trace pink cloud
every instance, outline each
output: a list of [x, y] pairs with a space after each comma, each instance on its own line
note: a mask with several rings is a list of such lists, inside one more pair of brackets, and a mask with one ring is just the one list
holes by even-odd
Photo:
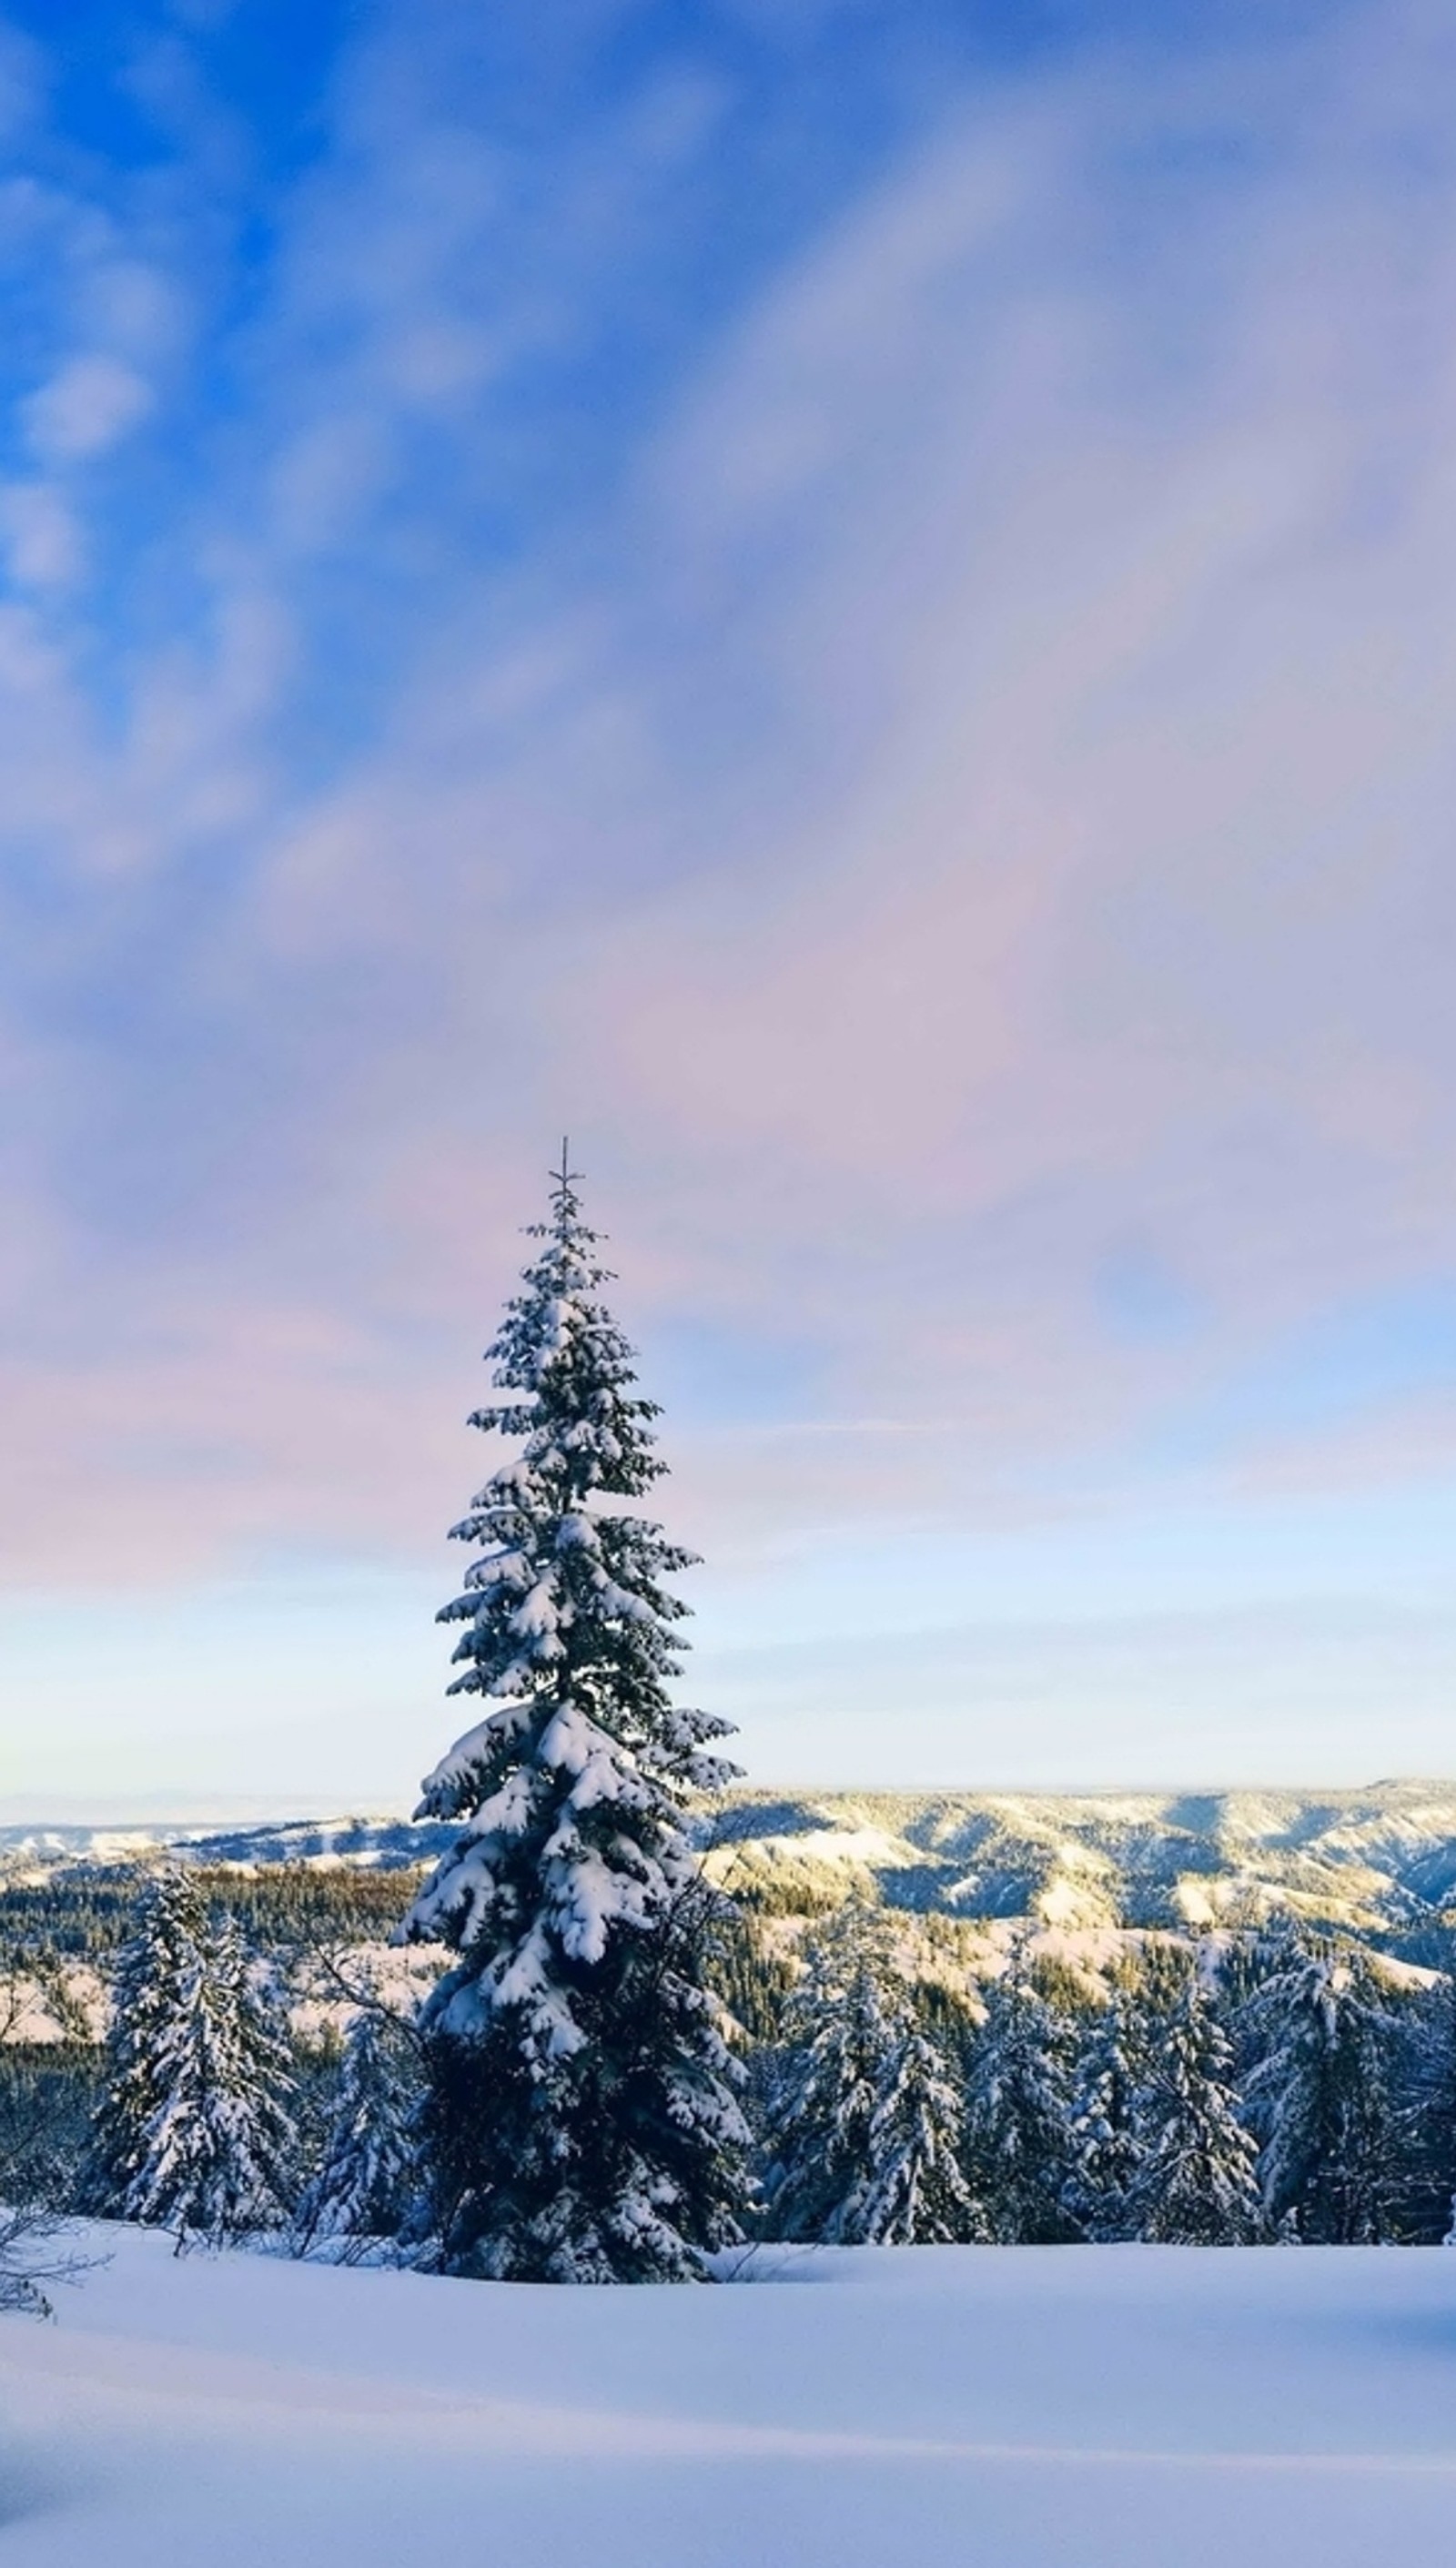
[[[1438, 118], [1390, 69], [1418, 59], [1424, 20], [1369, 14], [1317, 56], [1308, 112], [1255, 97], [1259, 63], [1227, 69], [1228, 98], [1275, 123], [1272, 173], [1128, 266], [1098, 215], [1130, 136], [1175, 145], [1199, 111], [1149, 74], [1068, 86], [1020, 114], [968, 112], [764, 294], [645, 454], [608, 542], [617, 584], [555, 566], [499, 633], [460, 609], [423, 648], [380, 733], [305, 802], [279, 786], [266, 749], [301, 648], [291, 580], [312, 529], [357, 526], [387, 476], [389, 402], [449, 401], [493, 363], [434, 286], [490, 197], [491, 171], [467, 155], [433, 200], [411, 159], [393, 267], [355, 257], [347, 186], [306, 206], [295, 287], [305, 323], [349, 254], [368, 320], [363, 353], [276, 424], [278, 465], [253, 541], [216, 530], [205, 558], [217, 603], [211, 655], [157, 658], [122, 746], [102, 745], [62, 648], [36, 619], [14, 615], [6, 755], [18, 813], [74, 856], [77, 882], [142, 885], [202, 847], [237, 883], [188, 959], [193, 1004], [271, 1100], [182, 1221], [93, 1273], [85, 1213], [46, 1204], [13, 1307], [64, 1310], [71, 1339], [11, 1377], [15, 1414], [48, 1458], [3, 1501], [16, 1562], [63, 1567], [99, 1520], [120, 1566], [265, 1545], [431, 1543], [473, 1467], [456, 1424], [554, 1132], [576, 1131], [648, 1346], [686, 1316], [815, 1350], [802, 1428], [885, 1417], [896, 1431], [728, 1448], [684, 1423], [684, 1500], [725, 1541], [763, 1503], [786, 1525], [849, 1511], [1003, 1509], [1096, 1465], [1264, 1341], [1338, 1297], [1452, 1269], [1451, 734], [1456, 176]], [[1109, 1245], [1133, 1233], [1190, 1283], [1201, 1325], [1178, 1344], [1111, 1344], [1092, 1286]], [[47, 1115], [71, 1131], [101, 1076], [81, 1043], [47, 1070]], [[1412, 116], [1429, 151], [1423, 190], [1376, 184], [1384, 154]], [[329, 406], [353, 388], [366, 427], [333, 434]]]

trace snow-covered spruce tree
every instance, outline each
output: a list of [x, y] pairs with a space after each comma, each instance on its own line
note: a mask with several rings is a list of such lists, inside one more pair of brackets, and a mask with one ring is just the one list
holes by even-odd
[[324, 2253], [339, 2261], [352, 2261], [399, 2233], [413, 2209], [418, 2182], [419, 2122], [423, 2090], [418, 2047], [413, 2027], [400, 2021], [381, 2003], [362, 2004], [350, 2024], [320, 2162], [300, 2197], [292, 2231], [298, 2253]]
[[127, 2217], [130, 2197], [147, 2157], [151, 2121], [164, 2097], [157, 2056], [163, 2029], [182, 2012], [184, 1992], [208, 1939], [207, 1905], [192, 1874], [173, 1865], [156, 1876], [143, 1892], [133, 1933], [120, 1949], [113, 1974], [102, 2083], [81, 2189], [83, 2207], [104, 2217]]
[[1068, 2128], [1071, 2166], [1062, 2204], [1080, 2236], [1101, 2244], [1132, 2236], [1126, 2202], [1142, 2153], [1138, 2105], [1141, 2081], [1137, 2002], [1129, 1990], [1118, 1989], [1092, 2018], [1083, 2035], [1073, 2070]]
[[1240, 2116], [1234, 2081], [1234, 2055], [1205, 1975], [1193, 1956], [1180, 1962], [1174, 1989], [1149, 2028], [1147, 2080], [1136, 2102], [1143, 2150], [1125, 2194], [1123, 2235], [1149, 2242], [1208, 2245], [1254, 2244], [1268, 2234], [1256, 2171], [1257, 2147]]
[[1078, 2232], [1064, 2202], [1073, 2170], [1070, 2124], [1069, 2039], [1067, 2026], [1034, 1986], [1019, 1952], [985, 1992], [986, 2016], [972, 2051], [967, 2092], [968, 2161], [973, 2190], [982, 2205], [987, 2234], [1003, 2243], [1048, 2243], [1073, 2239]]
[[110, 2163], [114, 2184], [107, 2206], [117, 2217], [173, 2228], [180, 2244], [196, 2237], [212, 2245], [281, 2220], [286, 2206], [292, 2138], [289, 2102], [294, 2085], [287, 2037], [271, 2003], [255, 1985], [247, 1950], [235, 1919], [210, 1919], [190, 1884], [182, 1880], [152, 1906], [124, 1973], [117, 2012], [136, 2004], [136, 2039], [115, 2035], [117, 2078], [102, 2111], [97, 2164]]
[[884, 1912], [851, 1900], [808, 1942], [803, 1976], [786, 2000], [765, 2128], [767, 2230], [777, 2238], [836, 2243], [913, 2243], [965, 2240], [983, 2233], [960, 2161], [963, 2116], [959, 2088], [949, 2064], [924, 2024], [897, 1954], [894, 1926]]
[[663, 1583], [693, 1558], [619, 1503], [640, 1496], [664, 1471], [651, 1433], [658, 1407], [636, 1392], [632, 1351], [599, 1297], [607, 1279], [563, 1153], [549, 1220], [529, 1233], [542, 1244], [486, 1358], [505, 1400], [475, 1412], [470, 1424], [520, 1441], [451, 1532], [484, 1550], [439, 1618], [462, 1625], [453, 1691], [481, 1695], [490, 1707], [426, 1779], [419, 1814], [460, 1819], [462, 1830], [401, 1926], [402, 1939], [442, 1939], [458, 1956], [422, 2012], [433, 2235], [421, 2258], [446, 2271], [502, 2278], [618, 2282], [694, 2278], [701, 2253], [736, 2237], [746, 2133], [734, 2092], [738, 2076], [702, 1973], [714, 1898], [702, 1881], [684, 1821], [687, 1796], [736, 1771], [707, 1750], [731, 1724], [672, 1705], [668, 1687], [681, 1670], [673, 1628], [687, 1610]]
[[1361, 1947], [1289, 1931], [1276, 1948], [1270, 1970], [1245, 2007], [1245, 2031], [1256, 2059], [1246, 2086], [1251, 2122], [1262, 2143], [1258, 2171], [1269, 2216], [1303, 2243], [1372, 2243], [1391, 2235], [1391, 2198], [1398, 2179], [1399, 2139], [1394, 2083], [1401, 2031], [1391, 1991]]

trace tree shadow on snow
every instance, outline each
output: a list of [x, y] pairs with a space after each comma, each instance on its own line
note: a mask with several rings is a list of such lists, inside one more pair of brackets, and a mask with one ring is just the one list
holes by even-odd
[[90, 2491], [73, 2464], [64, 2467], [58, 2457], [42, 2451], [28, 2450], [0, 2440], [0, 2534], [21, 2521], [71, 2505]]

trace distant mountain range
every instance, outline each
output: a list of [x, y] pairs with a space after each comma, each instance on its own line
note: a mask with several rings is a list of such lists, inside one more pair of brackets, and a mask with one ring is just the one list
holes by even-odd
[[[739, 1789], [702, 1807], [694, 1821], [714, 1874], [764, 1910], [788, 1916], [825, 1908], [858, 1887], [898, 1907], [971, 1919], [1029, 1917], [1048, 1930], [1248, 1923], [1279, 1907], [1416, 1952], [1425, 1936], [1456, 1925], [1456, 1782], [1391, 1780], [1352, 1790], [1172, 1793], [780, 1792]], [[256, 1865], [289, 1862], [401, 1868], [430, 1859], [453, 1838], [449, 1825], [357, 1817], [206, 1828], [0, 1828], [0, 1877], [41, 1879], [62, 1867], [144, 1860], [163, 1846], [199, 1863]]]
[[110, 1864], [147, 1860], [164, 1848], [186, 1859], [208, 1864], [339, 1863], [388, 1869], [405, 1868], [428, 1860], [450, 1843], [458, 1830], [437, 1822], [419, 1824], [395, 1817], [350, 1816], [323, 1819], [179, 1825], [168, 1822], [101, 1825], [28, 1823], [0, 1826], [0, 1876], [25, 1870], [35, 1877], [69, 1863]]

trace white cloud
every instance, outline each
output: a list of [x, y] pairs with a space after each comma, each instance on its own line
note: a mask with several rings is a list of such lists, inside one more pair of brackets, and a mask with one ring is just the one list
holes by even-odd
[[66, 463], [87, 460], [107, 452], [143, 420], [153, 405], [150, 388], [135, 370], [109, 354], [91, 353], [74, 356], [21, 406], [31, 446], [47, 461]]
[[43, 591], [65, 588], [75, 580], [82, 560], [81, 536], [75, 514], [58, 492], [44, 483], [20, 482], [0, 486], [0, 529], [6, 546], [10, 578], [19, 586]]

